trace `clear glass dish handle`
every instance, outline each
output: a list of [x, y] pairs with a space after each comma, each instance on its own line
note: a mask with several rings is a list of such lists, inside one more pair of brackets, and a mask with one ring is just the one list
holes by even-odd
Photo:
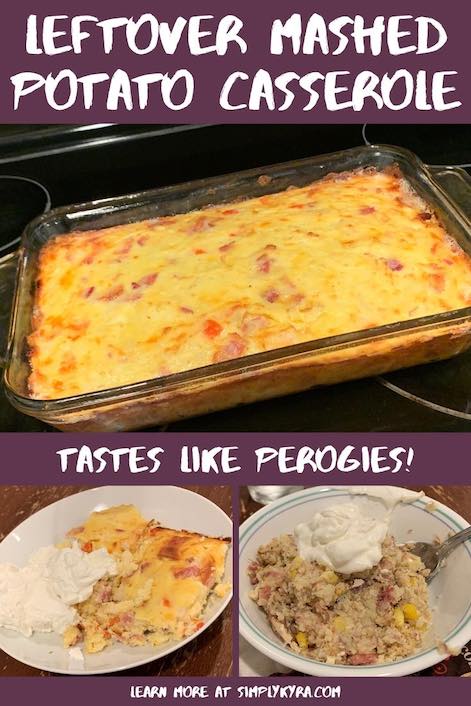
[[0, 259], [0, 366], [4, 367], [7, 349], [9, 328], [14, 294], [17, 268], [19, 261], [19, 250], [7, 255]]
[[468, 220], [471, 220], [471, 177], [464, 169], [457, 167], [445, 167], [434, 166], [428, 168], [433, 178], [442, 188], [455, 203], [464, 214]]

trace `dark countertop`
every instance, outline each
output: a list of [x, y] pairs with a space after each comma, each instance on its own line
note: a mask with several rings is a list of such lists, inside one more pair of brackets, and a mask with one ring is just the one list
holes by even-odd
[[[422, 491], [428, 496], [446, 505], [459, 514], [471, 524], [471, 486], [433, 485], [435, 486], [410, 486], [411, 490]], [[240, 524], [250, 517], [255, 512], [263, 506], [253, 501], [249, 494], [247, 487], [243, 486], [240, 490], [239, 498], [240, 512]], [[300, 485], [299, 489], [305, 486]]]

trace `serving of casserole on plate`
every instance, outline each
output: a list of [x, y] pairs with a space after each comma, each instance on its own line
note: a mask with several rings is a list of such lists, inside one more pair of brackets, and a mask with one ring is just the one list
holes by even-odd
[[[0, 648], [16, 659], [39, 669], [60, 673], [93, 674], [117, 671], [145, 664], [173, 652], [197, 637], [217, 619], [229, 603], [232, 593], [231, 520], [221, 509], [204, 497], [187, 489], [170, 486], [135, 487], [113, 486], [80, 492], [46, 507], [23, 522], [0, 543], [0, 565], [36, 566], [39, 558], [52, 550], [70, 553], [47, 566], [45, 576], [53, 584], [46, 589], [58, 594], [53, 604], [45, 602], [43, 616], [28, 611], [28, 631], [23, 621], [16, 629], [10, 619], [10, 628], [0, 627]], [[81, 555], [107, 567], [95, 576], [88, 590], [84, 592], [89, 575], [84, 571]], [[49, 616], [57, 618], [58, 599], [67, 603], [70, 620], [50, 622]], [[76, 583], [81, 600], [70, 598], [77, 591]]]
[[358, 148], [347, 152], [138, 195], [127, 200], [112, 199], [91, 209], [77, 207], [32, 225], [28, 234], [31, 254], [21, 265], [6, 382], [10, 399], [23, 410], [65, 429], [128, 429], [196, 414], [255, 400], [454, 355], [470, 344], [471, 265], [468, 224], [433, 182], [425, 167], [411, 154], [394, 148]]
[[155, 520], [147, 521], [133, 505], [119, 505], [91, 514], [83, 526], [75, 527], [67, 533], [70, 542], [77, 540], [82, 551], [90, 552], [103, 548], [116, 559], [119, 568], [116, 575], [103, 577], [95, 584], [92, 595], [78, 606], [79, 622], [69, 627], [64, 636], [66, 648], [83, 642], [88, 653], [99, 652], [114, 640], [131, 645], [160, 645], [172, 640], [180, 640], [195, 633], [204, 626], [203, 613], [212, 595], [223, 597], [230, 589], [230, 585], [222, 582], [225, 569], [225, 557], [231, 539], [207, 537], [201, 534], [161, 527]]

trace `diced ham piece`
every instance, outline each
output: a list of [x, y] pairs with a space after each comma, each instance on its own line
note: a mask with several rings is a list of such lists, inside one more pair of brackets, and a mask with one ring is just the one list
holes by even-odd
[[249, 564], [248, 569], [248, 573], [249, 579], [252, 585], [257, 583], [256, 574], [259, 568], [259, 564], [254, 561]]
[[112, 596], [112, 591], [111, 587], [105, 586], [107, 587], [101, 587], [99, 591], [98, 592], [97, 599], [101, 602], [109, 602]]
[[157, 273], [151, 273], [147, 275], [146, 275], [139, 280], [140, 284], [144, 286], [149, 286], [153, 284], [156, 280], [158, 275]]
[[132, 247], [134, 241], [133, 238], [129, 238], [125, 240], [123, 244], [119, 249], [114, 252], [119, 255], [124, 255], [128, 254]]
[[260, 272], [267, 273], [271, 270], [272, 259], [268, 257], [269, 256], [265, 253], [264, 253], [258, 257], [256, 261], [257, 263], [257, 270]]
[[392, 258], [386, 260], [386, 264], [389, 269], [393, 271], [398, 271], [402, 270], [404, 266], [401, 262], [396, 259]]
[[252, 316], [248, 314], [244, 316], [242, 325], [242, 329], [243, 333], [248, 334], [253, 334], [262, 329], [266, 328], [270, 320], [268, 317], [261, 315]]
[[187, 232], [191, 234], [206, 231], [214, 225], [206, 216], [202, 215], [195, 219], [195, 220], [188, 228]]
[[137, 240], [138, 245], [141, 246], [142, 246], [148, 241], [149, 237], [150, 236], [145, 235], [141, 235]]
[[392, 603], [394, 598], [394, 588], [391, 586], [386, 586], [379, 591], [378, 598], [378, 604], [384, 604], [388, 605]]
[[229, 338], [223, 346], [216, 351], [213, 357], [213, 362], [221, 362], [242, 356], [246, 352], [247, 345], [243, 338], [238, 334], [234, 333]]
[[131, 282], [131, 287], [134, 289], [138, 289], [138, 288], [152, 285], [156, 280], [158, 276], [158, 273], [151, 273], [144, 276], [137, 281]]
[[227, 252], [229, 250], [235, 245], [234, 241], [231, 241], [219, 247], [219, 251], [223, 252]]
[[347, 660], [348, 664], [355, 666], [369, 665], [377, 662], [377, 655], [373, 653], [367, 653], [361, 654], [362, 653], [354, 655], [349, 656]]
[[110, 301], [115, 299], [119, 297], [123, 293], [124, 289], [123, 285], [116, 285], [99, 297], [100, 300], [106, 301]]
[[142, 296], [142, 294], [138, 292], [136, 292], [125, 295], [123, 298], [124, 301], [135, 301], [141, 298]]
[[175, 578], [180, 578], [199, 577], [201, 572], [200, 568], [196, 563], [191, 563], [186, 566], [175, 569], [173, 572]]
[[194, 312], [194, 310], [189, 307], [185, 306], [180, 306], [180, 311], [184, 312], [182, 313], [193, 314]]
[[376, 211], [375, 207], [371, 206], [364, 206], [359, 209], [359, 213], [362, 215], [368, 215], [373, 213]]
[[272, 587], [270, 586], [264, 585], [259, 589], [258, 594], [259, 598], [260, 598], [264, 601], [268, 600], [270, 596], [272, 591]]
[[201, 573], [200, 578], [204, 585], [211, 587], [214, 583], [215, 569], [215, 565], [214, 561], [210, 558], [205, 560], [201, 569]]
[[270, 303], [274, 303], [275, 302], [279, 299], [280, 295], [278, 291], [277, 290], [272, 288], [263, 292], [262, 295], [265, 300]]
[[90, 287], [85, 290], [85, 291], [83, 295], [85, 298], [89, 298], [95, 289], [94, 285]]
[[134, 616], [133, 612], [129, 611], [124, 613], [120, 616], [120, 621], [124, 626], [129, 627], [133, 624], [134, 620]]

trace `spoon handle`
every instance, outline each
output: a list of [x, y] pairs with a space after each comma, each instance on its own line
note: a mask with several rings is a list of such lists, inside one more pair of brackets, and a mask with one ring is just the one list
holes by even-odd
[[441, 561], [446, 557], [459, 546], [459, 545], [468, 540], [471, 540], [471, 526], [454, 535], [447, 540], [438, 548], [437, 553]]

